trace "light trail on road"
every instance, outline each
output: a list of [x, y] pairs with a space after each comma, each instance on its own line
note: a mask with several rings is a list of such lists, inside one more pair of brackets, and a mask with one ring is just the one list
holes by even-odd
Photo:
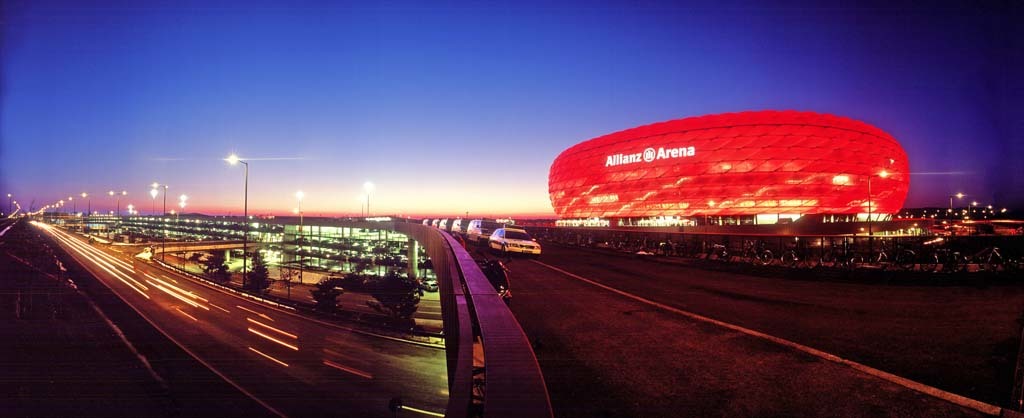
[[[108, 252], [103, 246], [87, 243], [81, 237], [50, 225], [32, 222], [51, 237], [87, 270], [159, 331], [223, 379], [277, 415], [323, 415], [323, 409], [350, 411], [353, 416], [390, 417], [387, 401], [399, 396], [429, 410], [444, 411], [448, 398], [437, 394], [447, 392], [445, 351], [392, 337], [383, 337], [305, 317], [262, 303], [253, 297], [199, 281], [149, 262], [124, 259]], [[343, 345], [345, 350], [330, 350], [338, 356], [325, 355], [325, 348]], [[282, 367], [264, 368], [265, 360]], [[335, 400], [325, 404], [310, 399]], [[260, 347], [258, 340], [273, 343]]]

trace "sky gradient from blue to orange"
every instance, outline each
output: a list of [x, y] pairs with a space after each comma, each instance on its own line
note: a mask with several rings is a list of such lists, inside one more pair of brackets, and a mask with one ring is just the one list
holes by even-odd
[[848, 6], [841, 3], [653, 2], [637, 7], [615, 2], [552, 5], [548, 3], [303, 3], [288, 8], [278, 3], [127, 2], [81, 5], [76, 2], [5, 2], [4, 11], [0, 121], [0, 194], [12, 193], [25, 205], [34, 199], [37, 207], [85, 191], [93, 195], [93, 209], [113, 210], [107, 190], [128, 190], [122, 201], [149, 213], [153, 202], [147, 193], [151, 182], [168, 183], [168, 210], [182, 193], [189, 195], [188, 211], [239, 214], [242, 206], [242, 169], [219, 160], [234, 151], [250, 161], [249, 212], [285, 214], [296, 207], [295, 190], [304, 190], [306, 214], [359, 214], [363, 183], [372, 180], [371, 212], [403, 214], [552, 215], [547, 193], [547, 169], [559, 152], [581, 141], [634, 126], [696, 115], [759, 109], [811, 110], [859, 119], [888, 131], [906, 148], [914, 174], [906, 207], [945, 206], [951, 193], [962, 192], [972, 201], [1024, 209], [1024, 161], [1021, 6], [1008, 2], [919, 6], [915, 3]]

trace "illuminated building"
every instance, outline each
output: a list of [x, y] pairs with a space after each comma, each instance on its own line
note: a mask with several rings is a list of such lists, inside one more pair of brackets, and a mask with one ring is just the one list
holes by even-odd
[[681, 220], [699, 224], [711, 217], [721, 224], [766, 224], [790, 222], [809, 215], [824, 222], [848, 220], [886, 219], [901, 209], [909, 188], [909, 164], [906, 154], [894, 138], [878, 128], [856, 120], [826, 114], [792, 111], [752, 111], [687, 118], [632, 128], [582, 142], [562, 152], [550, 167], [549, 192], [554, 211], [561, 219], [634, 219], [656, 224]]

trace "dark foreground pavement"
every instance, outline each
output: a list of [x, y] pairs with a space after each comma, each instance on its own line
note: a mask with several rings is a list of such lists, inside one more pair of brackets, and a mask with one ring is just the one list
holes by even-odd
[[528, 336], [534, 341], [557, 417], [640, 417], [773, 416], [834, 417], [925, 416], [929, 417], [986, 416], [978, 412], [935, 398], [842, 365], [825, 360], [745, 334], [671, 313], [596, 287], [527, 260], [512, 262], [513, 310]]

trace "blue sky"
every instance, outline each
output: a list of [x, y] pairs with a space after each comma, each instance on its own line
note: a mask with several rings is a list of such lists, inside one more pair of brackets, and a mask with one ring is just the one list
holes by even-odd
[[[363, 182], [376, 183], [370, 204], [377, 213], [551, 214], [546, 184], [549, 164], [563, 149], [586, 139], [643, 124], [703, 114], [762, 109], [812, 110], [864, 120], [892, 134], [907, 150], [914, 173], [906, 206], [944, 206], [950, 193], [961, 191], [980, 201], [1024, 209], [1021, 91], [1021, 6], [1009, 2], [922, 7], [915, 3], [741, 2], [560, 3], [486, 2], [221, 3], [213, 2], [4, 2], [0, 123], [0, 191], [40, 205], [84, 191], [97, 195], [113, 188], [129, 191], [128, 201], [149, 210], [148, 183], [169, 183], [169, 201], [188, 193], [191, 209], [223, 213], [240, 211], [242, 172], [218, 160], [232, 151], [251, 159], [249, 206], [257, 213], [283, 213], [295, 207], [295, 190], [306, 192], [305, 213], [359, 213]], [[112, 199], [98, 198], [95, 205], [113, 207]]]

